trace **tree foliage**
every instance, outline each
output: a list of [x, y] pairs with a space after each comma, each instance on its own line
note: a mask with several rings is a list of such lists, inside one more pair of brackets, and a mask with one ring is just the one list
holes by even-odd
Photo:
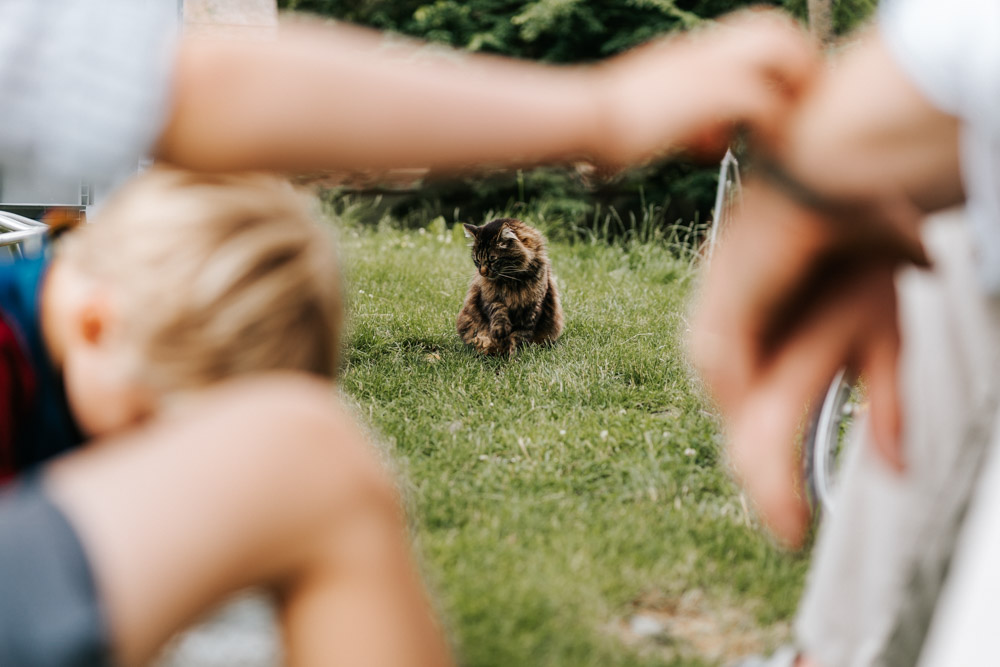
[[[690, 28], [706, 20], [751, 5], [769, 4], [782, 7], [805, 21], [808, 0], [773, 0], [767, 2], [740, 0], [609, 0], [601, 2], [578, 0], [279, 0], [280, 8], [318, 14], [471, 51], [484, 52], [556, 63], [587, 62], [605, 58], [666, 33]], [[529, 177], [528, 182], [542, 184], [536, 189], [516, 186], [514, 176], [468, 182], [465, 198], [454, 184], [429, 193], [431, 198], [444, 196], [443, 206], [459, 206], [466, 211], [504, 207], [529, 194], [575, 204], [565, 210], [578, 226], [599, 207], [610, 202], [636, 212], [651, 203], [662, 207], [664, 219], [705, 219], [714, 197], [714, 171], [675, 161], [655, 169], [645, 169], [595, 191], [585, 187], [573, 178]], [[834, 21], [837, 32], [843, 33], [869, 16], [878, 0], [835, 0]]]
[[[462, 49], [497, 53], [523, 58], [556, 62], [582, 62], [606, 57], [668, 32], [692, 27], [704, 20], [750, 5], [768, 4], [782, 6], [804, 20], [807, 0], [773, 0], [763, 3], [744, 0], [622, 0], [602, 2], [583, 0], [383, 0], [280, 0], [279, 5], [285, 9], [310, 12], [400, 33]], [[841, 33], [869, 15], [877, 0], [843, 0], [835, 3], [835, 22]]]

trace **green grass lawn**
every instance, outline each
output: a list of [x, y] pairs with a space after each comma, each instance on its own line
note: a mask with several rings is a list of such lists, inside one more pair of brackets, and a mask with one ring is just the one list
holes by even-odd
[[[343, 389], [395, 459], [407, 489], [417, 542], [427, 575], [464, 666], [716, 665], [744, 652], [767, 649], [786, 638], [807, 560], [782, 553], [757, 531], [723, 465], [718, 424], [683, 359], [684, 314], [694, 279], [689, 261], [676, 259], [663, 245], [549, 244], [562, 296], [567, 326], [557, 347], [527, 349], [511, 360], [484, 359], [462, 346], [453, 325], [474, 268], [464, 241], [453, 229], [400, 231], [383, 224], [379, 229], [350, 227], [341, 231], [349, 298], [350, 328]], [[659, 622], [665, 631], [645, 638], [629, 631], [636, 614]]]

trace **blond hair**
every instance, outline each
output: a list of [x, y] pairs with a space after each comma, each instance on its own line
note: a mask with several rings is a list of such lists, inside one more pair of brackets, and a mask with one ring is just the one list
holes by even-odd
[[336, 253], [330, 231], [314, 218], [305, 200], [287, 182], [261, 174], [223, 175], [196, 174], [166, 167], [153, 167], [129, 183], [100, 210], [94, 222], [66, 235], [57, 252], [79, 270], [109, 284], [120, 317], [122, 337], [135, 351], [140, 379], [157, 391], [193, 389], [236, 375], [272, 370], [300, 370], [333, 378], [338, 367], [342, 312], [342, 300]]

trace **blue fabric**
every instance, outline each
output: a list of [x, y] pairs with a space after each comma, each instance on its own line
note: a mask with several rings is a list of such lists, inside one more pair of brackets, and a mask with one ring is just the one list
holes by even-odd
[[36, 376], [36, 392], [28, 415], [18, 415], [19, 428], [14, 445], [14, 458], [16, 469], [23, 470], [82, 444], [83, 438], [70, 412], [61, 376], [54, 367], [47, 353], [42, 337], [40, 311], [41, 289], [49, 262], [47, 256], [34, 257], [0, 265], [0, 313], [9, 326], [15, 330]]

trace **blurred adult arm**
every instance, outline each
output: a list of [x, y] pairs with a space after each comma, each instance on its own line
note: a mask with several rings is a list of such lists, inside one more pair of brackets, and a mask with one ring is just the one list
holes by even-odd
[[735, 126], [772, 124], [813, 73], [815, 51], [793, 23], [774, 14], [745, 14], [693, 34], [658, 42], [597, 65], [556, 67], [447, 50], [336, 23], [283, 25], [273, 40], [191, 37], [176, 40], [177, 6], [175, 0], [8, 0], [0, 7], [0, 169], [16, 171], [35, 182], [91, 180], [130, 172], [139, 156], [150, 154], [193, 169], [375, 169], [417, 166], [449, 171], [471, 166], [523, 165], [584, 159], [615, 167], [655, 158], [683, 147], [723, 147]]
[[340, 24], [283, 26], [272, 43], [195, 39], [183, 41], [177, 59], [170, 116], [155, 150], [163, 158], [198, 170], [258, 167], [286, 169], [429, 167], [449, 171], [472, 165], [518, 165], [586, 159], [614, 166], [644, 161], [715, 135], [723, 144], [734, 125], [773, 123], [811, 75], [816, 60], [810, 44], [791, 22], [769, 15], [744, 15], [702, 32], [657, 43], [597, 65], [560, 67], [458, 52], [407, 41]]

